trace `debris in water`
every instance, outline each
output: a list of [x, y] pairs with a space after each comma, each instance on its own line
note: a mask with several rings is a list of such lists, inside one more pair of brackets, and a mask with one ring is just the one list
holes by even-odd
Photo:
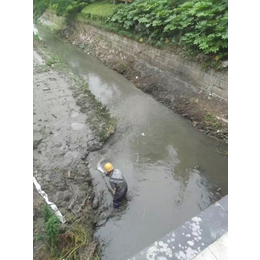
[[142, 132], [142, 136], [145, 136], [144, 132], [143, 134]]
[[134, 153], [134, 155], [137, 155], [136, 164], [139, 160], [139, 154], [138, 153]]

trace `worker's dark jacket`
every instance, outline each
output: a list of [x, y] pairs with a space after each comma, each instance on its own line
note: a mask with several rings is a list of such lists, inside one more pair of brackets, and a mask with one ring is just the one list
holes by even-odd
[[120, 170], [116, 169], [115, 168], [111, 176], [110, 177], [110, 184], [112, 188], [112, 189], [116, 188], [116, 191], [114, 196], [114, 200], [117, 200], [121, 198], [126, 194], [127, 190], [127, 184]]

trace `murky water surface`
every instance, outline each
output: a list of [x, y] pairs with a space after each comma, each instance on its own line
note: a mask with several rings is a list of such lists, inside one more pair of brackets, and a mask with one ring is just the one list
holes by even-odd
[[65, 60], [74, 73], [83, 78], [88, 84], [91, 90], [100, 101], [110, 109], [112, 115], [118, 118], [118, 130], [101, 151], [92, 153], [90, 166], [98, 194], [104, 193], [108, 207], [112, 207], [112, 197], [108, 190], [108, 179], [102, 175], [96, 168], [98, 161], [104, 157], [104, 162], [109, 161], [124, 174], [129, 186], [129, 193], [131, 200], [127, 202], [123, 211], [119, 212], [115, 217], [109, 219], [106, 225], [97, 230], [96, 235], [106, 244], [103, 254], [103, 259], [122, 260], [132, 256], [206, 208], [228, 192], [228, 158], [215, 151], [223, 149], [216, 141], [210, 139], [191, 126], [190, 123], [157, 102], [150, 96], [143, 93], [119, 74], [109, 69], [95, 59], [74, 46], [65, 43], [40, 26], [36, 26], [40, 35], [46, 42], [49, 50], [58, 55]]

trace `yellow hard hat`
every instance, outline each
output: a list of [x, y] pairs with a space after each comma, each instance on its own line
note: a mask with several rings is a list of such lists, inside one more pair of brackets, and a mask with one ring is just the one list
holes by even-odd
[[110, 163], [106, 163], [104, 166], [105, 171], [108, 172], [112, 171], [114, 169], [112, 164]]

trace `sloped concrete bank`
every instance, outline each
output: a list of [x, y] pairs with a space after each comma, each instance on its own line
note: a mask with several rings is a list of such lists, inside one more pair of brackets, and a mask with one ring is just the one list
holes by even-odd
[[190, 62], [177, 55], [161, 50], [103, 30], [81, 22], [74, 22], [69, 25], [62, 23], [62, 18], [59, 18], [52, 13], [46, 12], [40, 19], [40, 23], [56, 28], [60, 36], [97, 58], [104, 64], [112, 69], [117, 71], [143, 91], [152, 95], [155, 99], [190, 121], [197, 128], [202, 132], [216, 139], [223, 141], [227, 143], [228, 137], [228, 77], [226, 73], [215, 72], [211, 69], [207, 70], [203, 70], [198, 63]]
[[228, 194], [226, 196], [208, 208], [179, 227], [151, 245], [129, 259], [130, 260], [160, 259], [164, 259], [189, 260], [193, 259], [205, 249], [228, 231]]

